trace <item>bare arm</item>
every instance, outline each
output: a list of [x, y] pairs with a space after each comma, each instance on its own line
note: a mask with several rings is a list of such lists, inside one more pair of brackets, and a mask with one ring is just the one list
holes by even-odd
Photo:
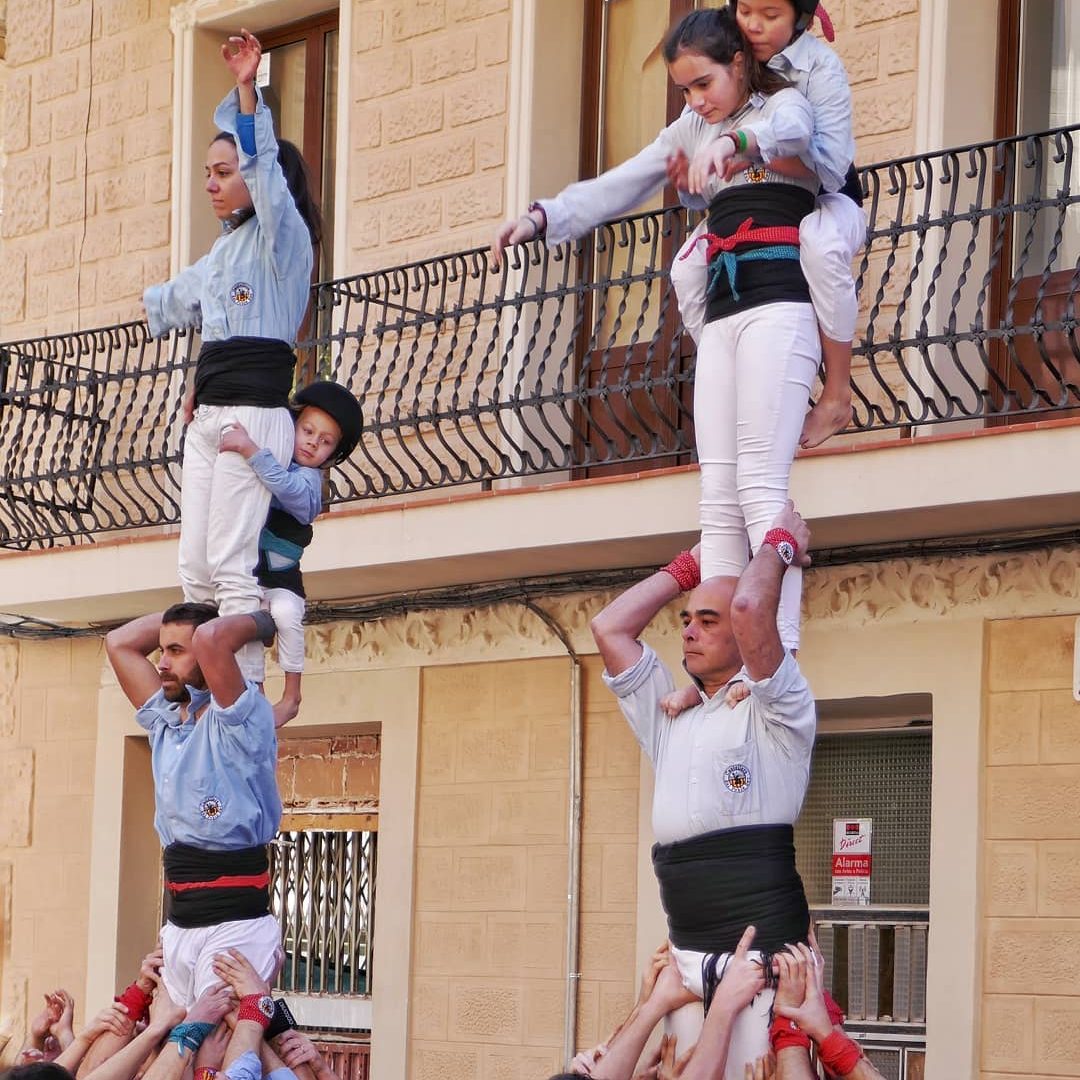
[[[731, 606], [731, 625], [744, 665], [754, 681], [768, 678], [775, 674], [784, 658], [785, 650], [779, 635], [776, 619], [782, 580], [787, 567], [773, 546], [763, 543], [740, 579]], [[772, 527], [784, 529], [794, 537], [798, 548], [797, 559], [800, 565], [808, 565], [809, 530], [796, 511], [790, 499], [774, 522]]]
[[289, 1030], [272, 1040], [276, 1052], [288, 1067], [301, 1079], [313, 1077], [317, 1080], [338, 1080], [337, 1076], [309, 1037], [297, 1030]]
[[245, 692], [246, 684], [235, 658], [236, 650], [245, 644], [261, 637], [261, 631], [255, 616], [264, 612], [238, 615], [221, 616], [197, 627], [192, 638], [193, 649], [201, 671], [216, 703], [222, 707], [231, 706]]
[[110, 1030], [119, 1036], [129, 1034], [132, 1025], [123, 1007], [113, 1002], [110, 1006], [98, 1013], [55, 1060], [55, 1064], [59, 1065], [74, 1074], [94, 1042], [103, 1031]]
[[[619, 595], [592, 620], [591, 629], [608, 674], [614, 676], [632, 667], [643, 654], [638, 637], [656, 614], [667, 604], [681, 594], [681, 589], [673, 576], [665, 570], [661, 570]], [[691, 551], [695, 561], [699, 561], [699, 545]]]
[[808, 1050], [800, 1046], [792, 1046], [781, 1049], [776, 1055], [777, 1067], [776, 1080], [817, 1080], [817, 1074], [812, 1067]]
[[712, 1002], [697, 1044], [681, 1075], [681, 1080], [722, 1080], [725, 1074], [729, 1046], [735, 1019], [742, 1010], [765, 985], [765, 977], [760, 962], [748, 960], [747, 955], [755, 934], [753, 926], [747, 928], [727, 965]]
[[134, 707], [141, 708], [161, 687], [161, 682], [157, 669], [147, 657], [158, 648], [161, 623], [161, 612], [142, 616], [108, 633], [105, 639], [107, 653], [121, 688]]
[[650, 1035], [658, 1022], [674, 1010], [695, 1000], [696, 996], [685, 989], [674, 961], [668, 959], [659, 973], [649, 995], [637, 1004], [626, 1021], [609, 1040], [607, 1050], [591, 1070], [592, 1080], [620, 1080], [631, 1075]]

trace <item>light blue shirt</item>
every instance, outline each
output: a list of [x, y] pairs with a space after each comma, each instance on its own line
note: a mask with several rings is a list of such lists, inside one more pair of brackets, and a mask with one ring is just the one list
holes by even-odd
[[[230, 1080], [263, 1080], [263, 1073], [259, 1055], [253, 1051], [245, 1051], [234, 1060], [222, 1074]], [[274, 1076], [275, 1072], [269, 1075]]]
[[[137, 722], [149, 733], [155, 789], [155, 827], [163, 846], [178, 842], [211, 851], [233, 850], [266, 844], [277, 835], [282, 809], [276, 778], [277, 742], [271, 704], [252, 682], [229, 708], [219, 707], [207, 691], [190, 688], [189, 719], [182, 722], [180, 704], [167, 701], [160, 690], [136, 712]], [[200, 719], [190, 718], [205, 705]]]
[[145, 290], [143, 300], [152, 337], [161, 337], [176, 327], [200, 330], [203, 342], [220, 341], [239, 336], [271, 338], [294, 344], [307, 307], [313, 261], [312, 245], [308, 228], [296, 207], [277, 158], [278, 145], [274, 135], [271, 115], [259, 95], [254, 120], [255, 155], [247, 153], [239, 140], [239, 95], [234, 89], [219, 105], [213, 117], [219, 129], [236, 136], [240, 171], [252, 197], [255, 216], [215, 240], [210, 252], [170, 281]]
[[[785, 88], [772, 95], [752, 94], [745, 108], [719, 124], [709, 124], [694, 111], [686, 110], [650, 144], [633, 157], [593, 179], [572, 183], [552, 199], [539, 200], [547, 217], [546, 244], [555, 245], [580, 236], [605, 221], [627, 214], [667, 183], [666, 161], [681, 148], [689, 159], [724, 132], [740, 128], [758, 134], [759, 127], [768, 130], [769, 139], [780, 151], [777, 156], [801, 156], [807, 152], [814, 129], [813, 111], [807, 99], [794, 88]], [[722, 182], [714, 176], [701, 205], [706, 205], [721, 189], [746, 182], [739, 173], [730, 182]], [[767, 178], [771, 182], [794, 182], [771, 172]], [[797, 183], [817, 191], [817, 182]]]
[[[770, 59], [768, 66], [789, 80], [808, 100], [813, 111], [814, 129], [807, 153], [799, 155], [806, 165], [816, 173], [825, 191], [834, 192], [841, 188], [856, 153], [852, 123], [852, 99], [846, 71], [841, 60], [831, 48], [814, 35], [804, 32], [793, 43]], [[788, 156], [766, 127], [755, 129], [760, 155], [767, 164], [774, 157]]]
[[319, 470], [291, 462], [286, 470], [267, 448], [262, 448], [247, 461], [266, 488], [272, 493], [271, 506], [282, 509], [302, 524], [311, 524], [322, 510], [322, 475]]

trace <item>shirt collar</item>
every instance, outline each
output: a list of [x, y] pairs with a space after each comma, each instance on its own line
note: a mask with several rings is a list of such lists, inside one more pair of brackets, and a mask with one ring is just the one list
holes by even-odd
[[798, 36], [795, 40], [768, 61], [766, 66], [783, 74], [788, 67], [805, 72], [810, 70], [813, 62], [810, 53], [812, 46], [807, 42], [813, 39], [804, 32]]

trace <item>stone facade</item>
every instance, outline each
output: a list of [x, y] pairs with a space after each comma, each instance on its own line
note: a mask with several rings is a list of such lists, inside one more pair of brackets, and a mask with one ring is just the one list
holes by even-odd
[[1071, 962], [1080, 936], [1080, 707], [1071, 694], [1077, 619], [1071, 616], [1006, 620], [990, 623], [986, 706], [985, 897], [985, 964], [982, 999], [984, 1037], [981, 1062], [984, 1080], [1014, 1077], [1080, 1076], [1080, 1049], [1075, 1036], [1080, 1022], [1080, 997]]
[[[86, 974], [90, 856], [97, 715], [97, 690], [104, 647], [98, 638], [21, 643], [0, 637], [0, 1044], [7, 1034], [20, 1035], [28, 1013], [37, 1013], [44, 993], [62, 985], [81, 997]], [[77, 1001], [77, 1018], [85, 1016], [85, 1002]]]

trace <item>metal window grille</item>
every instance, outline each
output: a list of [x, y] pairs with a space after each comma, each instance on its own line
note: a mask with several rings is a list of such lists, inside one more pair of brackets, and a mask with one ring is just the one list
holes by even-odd
[[317, 1048], [326, 1060], [333, 1073], [341, 1080], [369, 1080], [370, 1072], [370, 1043], [327, 1037], [313, 1040]]
[[287, 993], [329, 996], [370, 996], [372, 981], [372, 942], [377, 832], [302, 830], [281, 832], [271, 846], [270, 869], [271, 910], [279, 919], [286, 959], [276, 988]]
[[[825, 982], [847, 1015], [849, 1029], [882, 1074], [891, 1080], [919, 1080], [925, 1046], [932, 740], [930, 728], [908, 728], [903, 730], [821, 736], [815, 747], [807, 796], [795, 831], [797, 859], [811, 905], [817, 935], [825, 960]], [[831, 908], [831, 861], [834, 818], [864, 817], [873, 819], [872, 907], [866, 908]]]

